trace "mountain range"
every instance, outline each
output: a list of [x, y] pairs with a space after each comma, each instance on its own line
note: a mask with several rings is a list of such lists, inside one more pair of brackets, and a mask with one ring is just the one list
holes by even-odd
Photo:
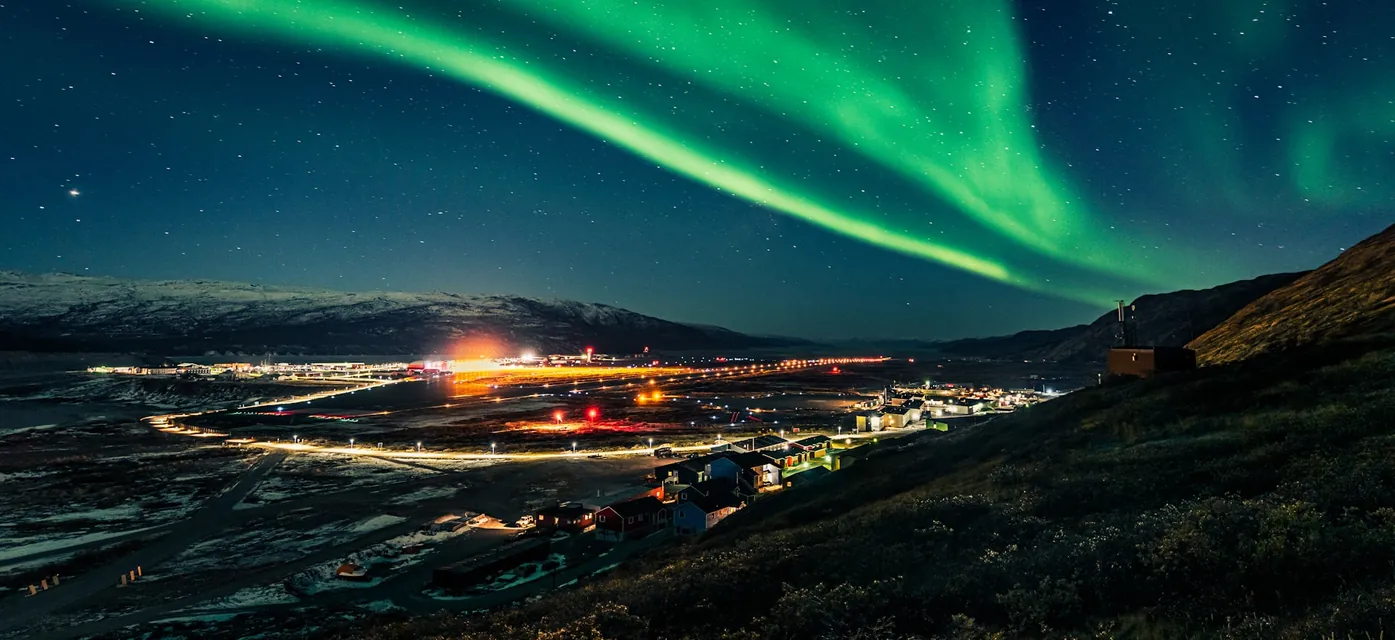
[[384, 292], [353, 293], [319, 289], [201, 280], [147, 281], [62, 274], [29, 274], [0, 270], [0, 351], [114, 351], [194, 355], [213, 352], [304, 354], [406, 354], [451, 353], [469, 343], [470, 349], [512, 354], [523, 348], [552, 353], [572, 353], [591, 345], [601, 352], [628, 353], [648, 348], [669, 350], [768, 347], [802, 343], [797, 339], [751, 336], [722, 328], [673, 322], [602, 304], [511, 296]]
[[[1153, 346], [1181, 346], [1224, 321], [1249, 304], [1304, 277], [1306, 272], [1267, 275], [1201, 290], [1187, 290], [1141, 296], [1131, 303], [1137, 344]], [[1111, 310], [1090, 323], [1052, 330], [1029, 330], [1006, 336], [965, 339], [938, 343], [932, 346], [940, 353], [953, 356], [1008, 360], [1026, 360], [1086, 363], [1103, 362], [1108, 349], [1116, 343], [1117, 311]]]

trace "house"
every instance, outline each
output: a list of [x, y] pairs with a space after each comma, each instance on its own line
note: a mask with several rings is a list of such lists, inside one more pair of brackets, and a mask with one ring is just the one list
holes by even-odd
[[594, 527], [594, 510], [579, 503], [570, 502], [540, 509], [536, 515], [535, 524], [539, 530], [551, 532], [560, 531], [576, 533], [583, 533], [590, 530]]
[[737, 483], [745, 483], [757, 490], [769, 486], [780, 486], [780, 468], [775, 459], [763, 453], [755, 452], [748, 452], [722, 457], [711, 461], [708, 465], [707, 476], [712, 479], [724, 478]]
[[837, 471], [842, 470], [860, 462], [868, 456], [874, 448], [870, 446], [865, 445], [853, 448], [841, 450], [832, 460], [832, 470]]
[[721, 520], [743, 506], [741, 499], [733, 492], [714, 490], [706, 494], [695, 488], [690, 488], [682, 493], [685, 497], [671, 508], [673, 528], [677, 535], [699, 535], [704, 533]]
[[813, 456], [812, 452], [804, 448], [796, 446], [791, 442], [783, 449], [769, 450], [761, 453], [774, 459], [777, 465], [782, 468], [789, 468], [802, 463], [808, 460]]
[[655, 478], [659, 483], [689, 485], [702, 481], [705, 470], [705, 463], [695, 458], [681, 460], [676, 462], [660, 466], [655, 469]]
[[793, 442], [794, 445], [817, 455], [831, 447], [832, 439], [827, 436], [819, 435], [815, 435]]
[[797, 487], [806, 485], [822, 479], [832, 474], [831, 470], [823, 466], [814, 466], [807, 470], [784, 477], [785, 487], [790, 488]]
[[616, 542], [629, 538], [642, 536], [654, 530], [661, 529], [667, 526], [667, 513], [663, 504], [655, 497], [647, 495], [642, 497], [611, 504], [598, 511], [595, 517], [597, 538]]

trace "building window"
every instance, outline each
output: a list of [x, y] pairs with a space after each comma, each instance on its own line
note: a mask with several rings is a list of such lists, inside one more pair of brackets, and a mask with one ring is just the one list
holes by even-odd
[[598, 517], [598, 521], [603, 523], [603, 522], [607, 521], [605, 520], [605, 516], [602, 515]]

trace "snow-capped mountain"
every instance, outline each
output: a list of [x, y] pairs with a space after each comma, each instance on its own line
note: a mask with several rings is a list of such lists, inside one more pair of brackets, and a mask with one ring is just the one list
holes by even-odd
[[403, 354], [448, 353], [462, 343], [473, 342], [509, 349], [534, 349], [555, 353], [574, 352], [590, 345], [603, 352], [634, 352], [646, 347], [671, 350], [771, 346], [799, 341], [749, 336], [720, 328], [676, 323], [602, 304], [508, 296], [486, 296], [443, 293], [351, 292], [200, 280], [146, 281], [58, 274], [28, 274], [0, 270], [0, 350], [47, 351], [91, 350], [197, 354], [209, 352], [337, 354]]

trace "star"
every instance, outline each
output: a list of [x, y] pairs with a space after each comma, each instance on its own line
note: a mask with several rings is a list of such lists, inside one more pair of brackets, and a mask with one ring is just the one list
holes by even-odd
[[68, 194], [73, 197], [76, 197], [80, 195], [80, 194], [79, 190], [75, 189], [68, 189]]

